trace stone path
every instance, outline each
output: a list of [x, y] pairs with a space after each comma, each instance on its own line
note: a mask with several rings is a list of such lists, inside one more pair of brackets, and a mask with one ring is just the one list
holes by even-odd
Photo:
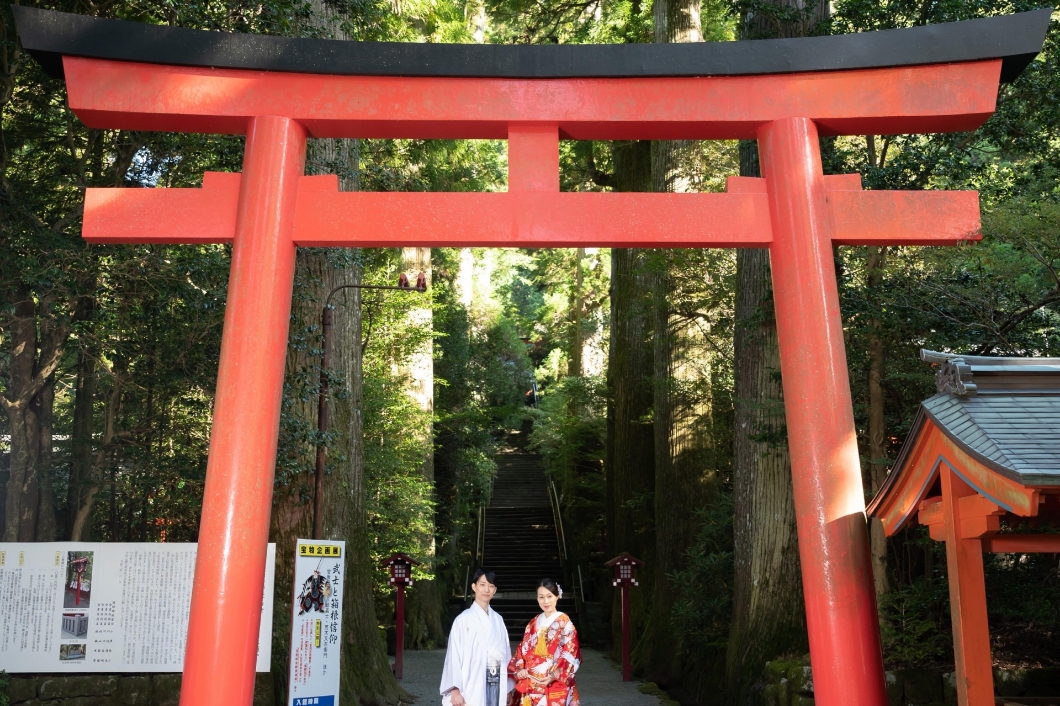
[[[583, 653], [583, 664], [579, 671], [577, 680], [582, 706], [659, 706], [659, 700], [655, 697], [640, 693], [637, 689], [639, 682], [622, 683], [620, 669], [598, 651], [585, 649]], [[403, 687], [411, 694], [418, 697], [416, 706], [435, 706], [441, 703], [438, 688], [445, 654], [443, 650], [405, 651]]]

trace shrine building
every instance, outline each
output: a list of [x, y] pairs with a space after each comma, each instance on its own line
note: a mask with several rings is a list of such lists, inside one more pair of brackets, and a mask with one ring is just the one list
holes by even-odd
[[984, 572], [983, 552], [1014, 553], [1060, 553], [1060, 534], [1034, 533], [1040, 525], [1060, 518], [1060, 358], [1015, 358], [962, 356], [922, 351], [923, 360], [941, 365], [936, 375], [937, 394], [922, 402], [905, 443], [887, 479], [866, 511], [881, 521], [887, 536], [892, 536], [914, 521], [927, 526], [933, 540], [945, 542], [959, 704], [963, 706], [993, 706], [995, 702]]

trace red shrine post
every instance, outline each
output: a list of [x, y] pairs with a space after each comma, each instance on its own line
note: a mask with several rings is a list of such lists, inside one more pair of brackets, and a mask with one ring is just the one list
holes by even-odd
[[[70, 107], [89, 127], [247, 135], [244, 174], [206, 174], [201, 189], [88, 189], [82, 235], [93, 243], [233, 243], [233, 257], [182, 693], [184, 706], [251, 704], [260, 608], [246, 598], [262, 589], [295, 247], [497, 246], [514, 247], [766, 247], [770, 248], [815, 694], [819, 706], [885, 706], [886, 698], [860, 473], [831, 249], [835, 245], [952, 244], [980, 237], [976, 192], [862, 192], [859, 175], [823, 175], [818, 136], [974, 130], [994, 111], [999, 81], [1013, 79], [1041, 49], [1050, 10], [943, 25], [833, 37], [676, 45], [542, 46], [383, 44], [236, 35], [89, 18], [14, 6], [21, 44], [54, 75], [66, 78]], [[339, 193], [337, 178], [301, 176], [306, 137], [508, 139], [509, 188], [507, 193]], [[758, 139], [764, 178], [732, 178], [725, 194], [559, 193], [559, 139]]]
[[413, 587], [412, 567], [420, 564], [403, 553], [395, 553], [380, 565], [389, 570], [390, 576], [388, 583], [396, 588], [396, 616], [395, 657], [394, 672], [397, 679], [403, 679], [403, 654], [405, 618], [404, 611], [405, 586]]
[[614, 572], [613, 586], [619, 587], [621, 592], [622, 648], [622, 665], [623, 681], [631, 681], [632, 677], [631, 654], [631, 611], [630, 588], [639, 585], [636, 579], [636, 568], [644, 564], [628, 553], [624, 553], [606, 563], [606, 566], [613, 568]]

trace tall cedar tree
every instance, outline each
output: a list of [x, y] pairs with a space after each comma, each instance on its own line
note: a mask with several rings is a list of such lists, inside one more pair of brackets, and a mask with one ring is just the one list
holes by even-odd
[[[651, 608], [644, 632], [634, 652], [634, 664], [648, 679], [667, 685], [680, 679], [681, 662], [674, 659], [674, 633], [671, 616], [674, 593], [670, 576], [684, 567], [686, 552], [695, 537], [695, 511], [703, 505], [709, 474], [707, 466], [711, 444], [710, 395], [704, 393], [700, 378], [709, 352], [698, 320], [676, 313], [670, 295], [676, 283], [678, 252], [658, 249], [654, 254], [650, 277], [653, 314], [653, 419], [655, 468], [654, 489], [655, 544]], [[654, 141], [651, 146], [652, 190], [658, 192], [688, 191], [691, 183], [691, 154], [696, 144], [688, 141]], [[696, 42], [703, 41], [699, 0], [656, 0], [653, 7], [656, 43]]]
[[[627, 551], [647, 561], [653, 553], [654, 543], [650, 529], [653, 525], [653, 509], [648, 499], [654, 488], [654, 445], [651, 419], [653, 367], [651, 341], [650, 277], [647, 271], [644, 250], [614, 249], [612, 253], [611, 296], [611, 333], [607, 377], [609, 394], [605, 464], [605, 495], [608, 547], [612, 555]], [[614, 190], [619, 191], [651, 191], [651, 150], [649, 141], [615, 142], [613, 148]], [[647, 590], [635, 591], [631, 617], [635, 640], [643, 629], [648, 601]], [[612, 611], [613, 644], [621, 645], [621, 614], [619, 594], [615, 592]], [[652, 585], [649, 576], [642, 574], [641, 584], [646, 588]]]
[[[788, 454], [768, 249], [741, 249], [737, 256], [735, 356], [735, 390], [736, 407], [733, 491], [734, 517], [734, 605], [726, 662], [727, 681], [731, 699], [738, 704], [750, 703], [752, 686], [768, 660], [786, 652], [805, 649], [806, 635], [790, 462]], [[801, 0], [784, 0], [771, 3], [756, 3], [754, 13], [745, 8], [740, 31], [744, 39], [806, 36], [827, 17], [829, 3], [804, 4]], [[760, 176], [755, 143], [741, 143], [741, 175]]]

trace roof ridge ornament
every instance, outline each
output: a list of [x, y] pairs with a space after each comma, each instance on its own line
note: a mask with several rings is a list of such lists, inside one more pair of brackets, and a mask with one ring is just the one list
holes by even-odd
[[948, 354], [922, 349], [919, 356], [926, 362], [940, 364], [940, 368], [936, 373], [936, 387], [938, 392], [963, 396], [972, 396], [977, 394], [977, 385], [972, 382], [973, 376], [972, 368], [960, 354]]

